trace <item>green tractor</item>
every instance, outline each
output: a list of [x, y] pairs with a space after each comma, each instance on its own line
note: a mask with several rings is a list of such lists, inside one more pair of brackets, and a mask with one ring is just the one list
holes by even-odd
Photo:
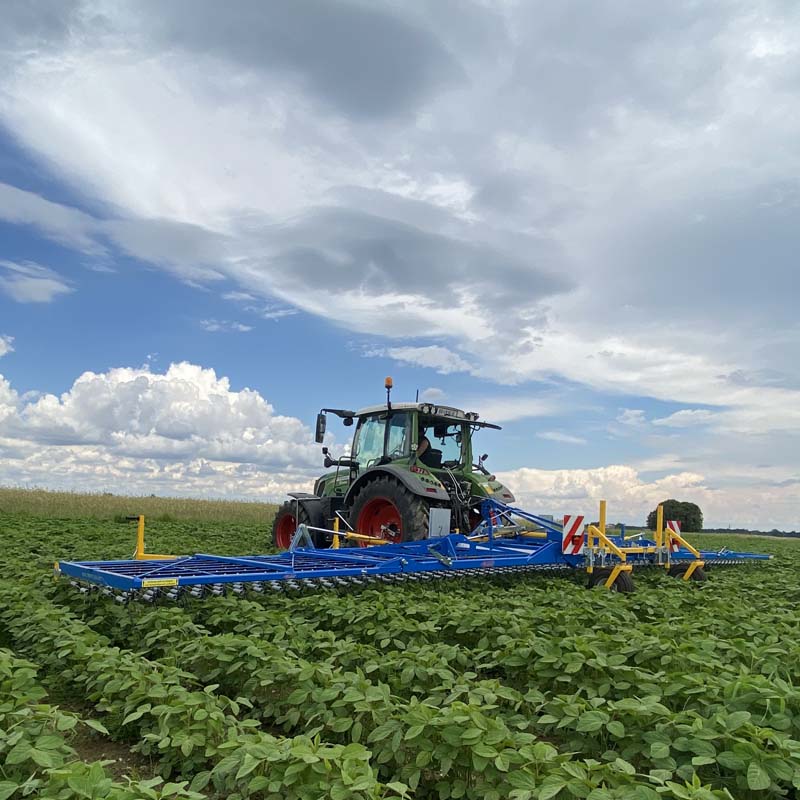
[[[387, 399], [385, 404], [368, 407], [359, 411], [325, 408], [317, 416], [315, 441], [322, 444], [327, 425], [327, 413], [339, 417], [345, 426], [356, 426], [349, 456], [332, 458], [327, 447], [322, 447], [325, 467], [335, 469], [325, 473], [316, 481], [313, 494], [293, 492], [277, 512], [273, 525], [273, 542], [280, 549], [288, 549], [299, 523], [330, 530], [337, 517], [354, 532], [394, 543], [424, 538], [428, 535], [430, 510], [437, 508], [449, 510], [449, 531], [470, 532], [480, 520], [480, 502], [488, 496], [509, 504], [515, 497], [484, 466], [485, 454], [473, 462], [472, 435], [481, 428], [501, 429], [496, 425], [479, 421], [478, 414], [427, 402], [392, 404], [390, 396], [392, 381], [386, 378]], [[330, 544], [323, 532], [313, 532], [315, 546], [324, 547]]]

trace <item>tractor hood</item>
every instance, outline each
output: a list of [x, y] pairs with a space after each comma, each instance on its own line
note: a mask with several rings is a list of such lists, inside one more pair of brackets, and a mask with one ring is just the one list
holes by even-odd
[[495, 479], [493, 475], [487, 476], [477, 473], [473, 473], [472, 477], [476, 495], [485, 495], [506, 504], [511, 503], [515, 501], [515, 497], [508, 487]]

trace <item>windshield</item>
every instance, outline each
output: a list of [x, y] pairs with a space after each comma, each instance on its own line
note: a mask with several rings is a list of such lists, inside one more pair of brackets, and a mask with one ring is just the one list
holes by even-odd
[[[353, 458], [359, 462], [359, 468], [364, 469], [378, 462], [384, 455], [384, 443], [387, 422], [386, 414], [367, 417], [360, 422], [355, 438], [353, 448]], [[390, 458], [398, 458], [409, 454], [409, 415], [405, 413], [393, 413], [389, 421], [388, 440], [386, 444], [386, 455]]]
[[458, 467], [462, 462], [463, 444], [463, 425], [459, 423], [451, 423], [428, 421], [422, 420], [422, 431], [430, 446], [430, 454], [427, 458], [425, 453], [420, 457], [422, 462], [434, 467], [439, 466], [450, 468]]

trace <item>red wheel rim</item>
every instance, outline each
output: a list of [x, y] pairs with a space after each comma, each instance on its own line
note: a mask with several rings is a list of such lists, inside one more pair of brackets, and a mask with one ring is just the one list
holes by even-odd
[[286, 514], [277, 519], [275, 530], [275, 543], [278, 548], [283, 549], [288, 549], [290, 545], [297, 526], [295, 517], [291, 514]]
[[[396, 507], [390, 500], [383, 498], [376, 498], [367, 502], [359, 515], [357, 526], [358, 533], [384, 539], [389, 542], [397, 543], [402, 541], [402, 526], [400, 513]], [[369, 546], [364, 542], [359, 542], [360, 546]]]

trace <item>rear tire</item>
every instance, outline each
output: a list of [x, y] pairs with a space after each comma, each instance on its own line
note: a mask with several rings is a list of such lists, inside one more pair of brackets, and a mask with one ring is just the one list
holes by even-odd
[[399, 482], [388, 477], [380, 477], [361, 488], [354, 498], [349, 511], [349, 522], [356, 532], [384, 539], [391, 543], [396, 543], [426, 538], [428, 530], [428, 518], [430, 503], [425, 499], [415, 495]]
[[[610, 590], [622, 593], [632, 593], [635, 589], [631, 573], [627, 572], [620, 572], [615, 581], [610, 588]], [[600, 568], [594, 570], [589, 576], [587, 587], [590, 588], [603, 585], [608, 579], [612, 571], [610, 568]]]
[[[308, 524], [310, 518], [302, 505], [298, 505], [295, 501], [290, 500], [283, 503], [277, 512], [273, 521], [272, 532], [272, 540], [275, 547], [279, 550], [287, 550], [299, 524]], [[312, 539], [316, 546], [320, 546], [315, 535], [312, 532]]]

